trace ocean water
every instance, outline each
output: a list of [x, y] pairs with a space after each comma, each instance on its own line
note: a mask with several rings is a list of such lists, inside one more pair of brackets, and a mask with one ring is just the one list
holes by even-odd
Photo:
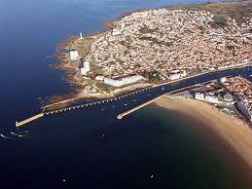
[[66, 93], [72, 88], [64, 81], [62, 72], [52, 69], [50, 65], [56, 62], [54, 56], [57, 44], [72, 35], [76, 35], [80, 32], [91, 33], [104, 30], [104, 22], [118, 17], [126, 12], [144, 8], [154, 8], [169, 5], [199, 3], [205, 1], [197, 0], [174, 0], [170, 1], [162, 0], [125, 0], [121, 1], [111, 0], [50, 0], [38, 1], [0, 0], [0, 7], [0, 82], [1, 88], [0, 92], [1, 116], [0, 132], [2, 136], [0, 140], [0, 188], [118, 188], [218, 188], [222, 189], [239, 188], [249, 188], [238, 175], [237, 171], [225, 162], [225, 158], [217, 154], [190, 128], [195, 122], [173, 112], [168, 112], [156, 107], [149, 107], [132, 115], [128, 119], [119, 121], [114, 117], [118, 107], [107, 106], [102, 109], [98, 107], [86, 111], [74, 112], [47, 118], [32, 124], [28, 128], [19, 130], [15, 129], [15, 121], [21, 119], [38, 110], [42, 99], [47, 99], [53, 95]]

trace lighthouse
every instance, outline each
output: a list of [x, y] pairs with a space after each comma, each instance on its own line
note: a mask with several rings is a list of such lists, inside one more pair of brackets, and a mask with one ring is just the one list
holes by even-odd
[[80, 36], [80, 38], [81, 40], [85, 38], [83, 38], [83, 33], [81, 31]]

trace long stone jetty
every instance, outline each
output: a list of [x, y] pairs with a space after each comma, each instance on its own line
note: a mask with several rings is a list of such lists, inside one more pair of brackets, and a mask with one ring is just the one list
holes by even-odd
[[148, 105], [159, 99], [162, 95], [158, 97], [144, 103], [138, 106], [137, 106], [134, 108], [122, 113], [117, 116], [117, 119], [121, 119], [129, 114], [130, 114]]
[[16, 122], [16, 127], [21, 127], [25, 125], [26, 124], [31, 123], [31, 122], [41, 118], [44, 116], [44, 113], [40, 113], [38, 114], [33, 116], [22, 121], [18, 122]]

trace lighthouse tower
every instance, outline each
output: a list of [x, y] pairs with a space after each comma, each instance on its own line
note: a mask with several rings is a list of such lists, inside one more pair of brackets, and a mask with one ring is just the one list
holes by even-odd
[[81, 40], [85, 38], [83, 38], [83, 33], [81, 31], [80, 36], [80, 38]]

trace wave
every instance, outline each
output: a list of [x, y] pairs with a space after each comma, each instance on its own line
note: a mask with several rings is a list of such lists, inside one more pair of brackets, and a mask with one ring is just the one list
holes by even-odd
[[11, 140], [12, 138], [7, 136], [2, 133], [1, 132], [0, 137], [4, 139]]
[[26, 137], [29, 132], [27, 130], [25, 131], [21, 131], [15, 132], [11, 131], [10, 134], [13, 136], [20, 138]]

